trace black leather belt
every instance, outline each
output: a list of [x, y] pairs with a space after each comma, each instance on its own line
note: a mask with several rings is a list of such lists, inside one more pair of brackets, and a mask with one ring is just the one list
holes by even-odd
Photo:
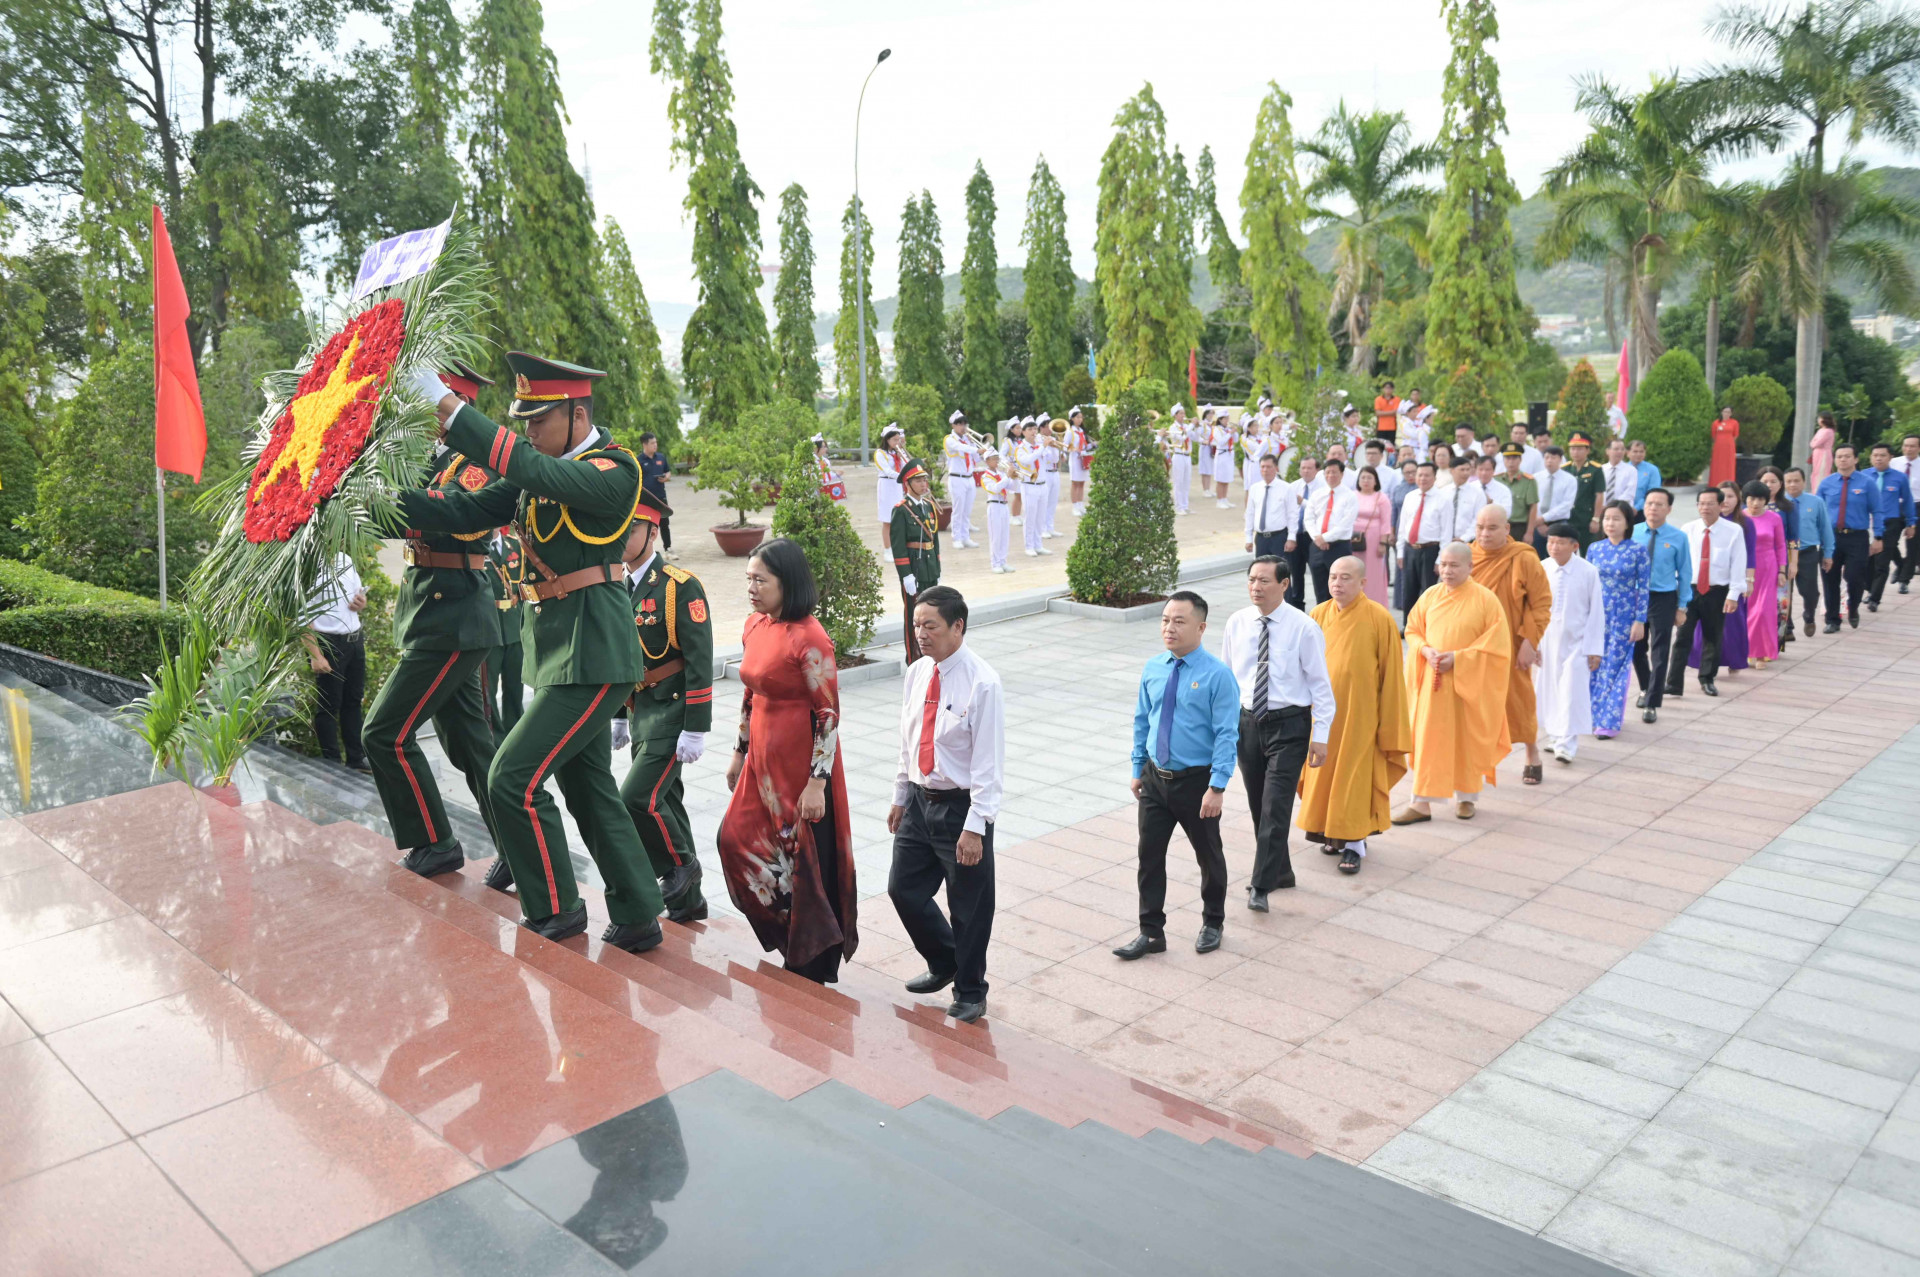
[[1212, 768], [1208, 765], [1200, 765], [1187, 768], [1171, 770], [1163, 769], [1149, 758], [1145, 765], [1162, 781], [1175, 781], [1190, 778], [1196, 775], [1210, 775]]
[[[1289, 705], [1272, 708], [1267, 711], [1260, 721], [1281, 720], [1299, 716], [1310, 716], [1311, 710], [1310, 706]], [[1243, 708], [1242, 713], [1250, 716], [1256, 714], [1253, 710]]]
[[970, 790], [958, 788], [946, 789], [935, 789], [915, 783], [912, 788], [920, 796], [929, 801], [939, 803], [950, 803], [970, 800]]

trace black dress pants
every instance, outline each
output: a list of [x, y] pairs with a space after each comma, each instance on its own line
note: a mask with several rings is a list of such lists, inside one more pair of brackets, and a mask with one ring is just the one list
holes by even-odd
[[1290, 574], [1285, 596], [1286, 603], [1302, 611], [1306, 610], [1305, 596], [1307, 587], [1309, 551], [1312, 547], [1312, 543], [1305, 533], [1296, 531], [1294, 548], [1284, 553], [1288, 562]]
[[1832, 566], [1822, 571], [1825, 621], [1836, 624], [1840, 621], [1841, 588], [1844, 579], [1848, 615], [1856, 615], [1867, 588], [1870, 559], [1870, 538], [1866, 529], [1836, 530]]
[[1888, 518], [1883, 521], [1882, 551], [1871, 556], [1871, 581], [1868, 598], [1877, 605], [1882, 598], [1889, 577], [1897, 566], [1901, 575], [1895, 578], [1896, 582], [1910, 578], [1912, 573], [1907, 560], [1900, 557], [1910, 544], [1903, 537], [1906, 521], [1899, 518]]
[[315, 631], [314, 638], [330, 666], [330, 673], [314, 675], [317, 693], [314, 705], [314, 729], [323, 758], [336, 761], [343, 761], [364, 766], [366, 756], [362, 740], [363, 710], [367, 664], [363, 631], [342, 635]]
[[1656, 709], [1660, 706], [1668, 675], [1678, 597], [1677, 591], [1651, 591], [1649, 595], [1644, 638], [1634, 644], [1633, 660], [1638, 685], [1646, 697], [1646, 708]]
[[1437, 582], [1437, 559], [1440, 547], [1437, 541], [1406, 547], [1400, 599], [1403, 616], [1416, 604], [1423, 593]]
[[1306, 706], [1292, 706], [1270, 711], [1260, 720], [1250, 711], [1242, 710], [1237, 752], [1256, 832], [1256, 854], [1251, 886], [1265, 892], [1295, 884], [1288, 843], [1293, 808], [1301, 770], [1305, 764], [1311, 733], [1311, 712]]
[[1795, 584], [1802, 603], [1804, 623], [1809, 626], [1813, 625], [1821, 601], [1822, 577], [1820, 548], [1816, 545], [1802, 547], [1798, 552], [1799, 556]]
[[1681, 696], [1686, 663], [1684, 654], [1691, 653], [1696, 627], [1701, 633], [1700, 681], [1704, 683], [1716, 679], [1720, 661], [1720, 651], [1727, 615], [1724, 609], [1729, 587], [1720, 585], [1703, 592], [1696, 591], [1687, 609], [1687, 616], [1676, 637], [1675, 650], [1684, 655], [1672, 664], [1665, 688], [1665, 696]]
[[1352, 539], [1328, 540], [1327, 548], [1323, 551], [1309, 539], [1309, 566], [1314, 586], [1316, 604], [1328, 598], [1328, 576], [1331, 565], [1338, 560], [1353, 553]]
[[1200, 868], [1203, 925], [1223, 927], [1228, 873], [1224, 856], [1220, 817], [1202, 818], [1199, 810], [1210, 783], [1211, 768], [1204, 766], [1164, 773], [1149, 763], [1143, 768], [1141, 793], [1138, 802], [1138, 858], [1137, 880], [1140, 902], [1140, 926], [1142, 934], [1165, 936], [1166, 856], [1173, 831], [1177, 827], [1185, 832]]
[[[958, 1002], [984, 1002], [988, 989], [985, 974], [995, 903], [993, 823], [986, 824], [981, 861], [971, 867], [958, 864], [956, 846], [970, 812], [970, 795], [965, 791], [929, 791], [916, 785], [911, 791], [894, 838], [888, 892], [903, 925], [930, 972], [939, 975], [954, 974], [954, 996]], [[941, 885], [945, 884], [951, 923], [934, 899]]]
[[1285, 547], [1287, 534], [1283, 532], [1255, 532], [1253, 539], [1255, 556], [1275, 555], [1284, 558], [1288, 557]]

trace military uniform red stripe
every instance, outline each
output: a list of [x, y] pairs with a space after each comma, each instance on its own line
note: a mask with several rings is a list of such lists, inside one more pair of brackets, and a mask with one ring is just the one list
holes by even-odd
[[684, 703], [689, 705], [710, 702], [713, 695], [712, 688], [688, 692], [684, 699]]
[[659, 813], [657, 804], [660, 791], [679, 762], [677, 754], [668, 761], [649, 796], [648, 811], [654, 817], [663, 841], [667, 847], [676, 867], [680, 866], [683, 862], [678, 849], [673, 846], [673, 841], [664, 820]]
[[532, 801], [533, 795], [538, 791], [553, 760], [597, 709], [611, 685], [603, 685], [587, 708], [573, 726], [569, 728], [535, 770], [523, 797], [523, 809], [530, 822], [543, 867], [551, 910], [559, 913], [556, 884], [549, 849], [544, 838], [544, 831]]
[[438, 841], [438, 836], [433, 824], [421, 789], [405, 754], [405, 744], [412, 736], [415, 725], [423, 708], [435, 692], [452, 666], [463, 655], [458, 650], [450, 653], [448, 659], [406, 719], [396, 740], [395, 754], [415, 797], [430, 844]]

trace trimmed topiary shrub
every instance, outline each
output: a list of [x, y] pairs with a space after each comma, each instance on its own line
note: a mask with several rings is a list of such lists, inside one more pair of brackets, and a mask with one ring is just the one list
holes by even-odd
[[1601, 455], [1613, 436], [1607, 427], [1607, 406], [1604, 393], [1591, 363], [1583, 357], [1569, 372], [1556, 400], [1553, 437], [1563, 447], [1575, 429], [1587, 433], [1594, 441], [1596, 455]]
[[1629, 408], [1633, 434], [1647, 443], [1648, 457], [1672, 483], [1689, 484], [1697, 480], [1709, 461], [1711, 449], [1710, 427], [1716, 407], [1699, 363], [1689, 351], [1675, 348], [1664, 353], [1649, 370]]
[[185, 612], [176, 606], [163, 612], [156, 603], [142, 601], [138, 604], [56, 604], [16, 607], [0, 613], [0, 642], [135, 681], [157, 669], [161, 658], [159, 637], [164, 628], [170, 644], [176, 644], [185, 624]]
[[1754, 454], [1771, 454], [1779, 442], [1785, 423], [1790, 419], [1793, 409], [1792, 397], [1784, 386], [1767, 374], [1742, 376], [1733, 381], [1723, 396], [1724, 404], [1732, 407], [1735, 418], [1741, 425], [1737, 444], [1740, 452]]
[[1099, 452], [1090, 483], [1087, 508], [1065, 562], [1072, 597], [1084, 602], [1123, 607], [1168, 593], [1178, 580], [1179, 561], [1168, 472], [1151, 427], [1150, 412], [1163, 412], [1169, 393], [1165, 381], [1144, 378], [1123, 394], [1102, 426]]
[[1452, 374], [1437, 400], [1438, 417], [1443, 430], [1435, 432], [1435, 439], [1451, 438], [1451, 431], [1462, 425], [1472, 426], [1476, 440], [1492, 433], [1504, 435], [1509, 415], [1496, 398], [1489, 383], [1478, 368], [1471, 363], [1463, 363]]
[[845, 507], [822, 493], [810, 442], [796, 445], [774, 512], [772, 536], [790, 538], [804, 550], [816, 580], [819, 599], [816, 616], [832, 640], [840, 664], [870, 642], [884, 605], [882, 570], [853, 526]]

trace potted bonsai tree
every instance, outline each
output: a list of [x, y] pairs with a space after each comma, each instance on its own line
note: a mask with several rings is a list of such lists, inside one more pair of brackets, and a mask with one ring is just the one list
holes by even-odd
[[711, 529], [723, 553], [736, 558], [750, 553], [766, 535], [767, 527], [749, 522], [750, 514], [765, 507], [778, 492], [793, 444], [807, 437], [815, 426], [815, 413], [797, 400], [781, 399], [749, 409], [737, 422], [704, 424], [695, 434], [700, 459], [691, 485], [697, 490], [718, 492], [722, 505], [737, 514], [735, 523], [715, 526]]

